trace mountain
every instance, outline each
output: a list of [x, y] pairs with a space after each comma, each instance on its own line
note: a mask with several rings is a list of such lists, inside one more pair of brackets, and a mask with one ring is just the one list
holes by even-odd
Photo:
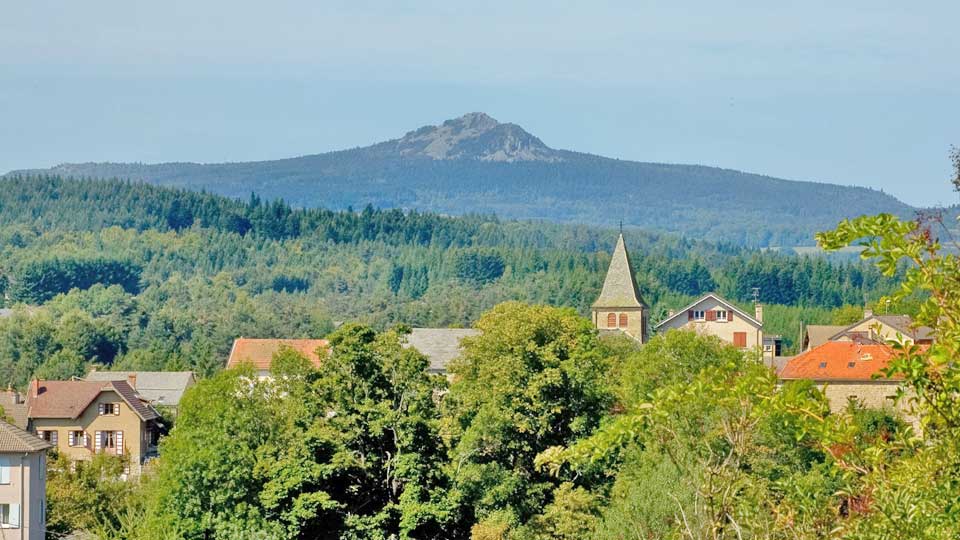
[[245, 198], [253, 192], [265, 198], [281, 198], [296, 206], [338, 209], [367, 206], [426, 210], [448, 214], [493, 213], [505, 218], [536, 219], [614, 226], [618, 222], [708, 240], [755, 246], [810, 245], [814, 232], [832, 227], [842, 218], [881, 212], [910, 215], [915, 209], [875, 189], [781, 179], [708, 166], [634, 162], [551, 148], [516, 124], [502, 123], [482, 113], [472, 113], [436, 126], [425, 126], [396, 139], [361, 148], [269, 161], [214, 164], [180, 163], [142, 164], [120, 163], [63, 164], [46, 170], [18, 171], [9, 174], [49, 172], [63, 176], [125, 178]]

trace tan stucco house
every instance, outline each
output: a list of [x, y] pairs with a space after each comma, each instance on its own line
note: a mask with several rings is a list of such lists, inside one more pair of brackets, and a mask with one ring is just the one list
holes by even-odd
[[618, 238], [600, 294], [591, 307], [592, 320], [595, 327], [601, 331], [610, 331], [621, 332], [643, 343], [648, 340], [649, 308], [643, 299], [635, 280], [635, 273], [621, 232]]
[[[655, 327], [658, 332], [664, 332], [672, 329], [693, 331], [705, 335], [712, 335], [743, 349], [753, 349], [764, 346], [762, 305], [758, 304], [753, 315], [747, 313], [737, 307], [732, 303], [713, 293], [709, 293], [680, 310], [672, 313]], [[773, 356], [780, 346], [772, 339], [767, 342], [769, 351], [764, 347], [764, 356]]]
[[53, 445], [63, 454], [75, 460], [89, 459], [97, 452], [129, 457], [130, 474], [139, 474], [143, 464], [157, 453], [160, 414], [126, 381], [46, 381], [34, 380], [31, 384], [27, 400], [30, 431]]
[[45, 539], [46, 505], [46, 451], [53, 445], [15, 426], [0, 420], [0, 538], [8, 539], [41, 540]]
[[911, 317], [907, 315], [875, 315], [867, 309], [864, 319], [841, 329], [829, 337], [829, 341], [849, 341], [856, 340], [895, 341], [900, 337], [907, 343], [914, 343], [919, 345], [930, 344], [933, 339], [933, 331], [928, 326], [915, 327]]

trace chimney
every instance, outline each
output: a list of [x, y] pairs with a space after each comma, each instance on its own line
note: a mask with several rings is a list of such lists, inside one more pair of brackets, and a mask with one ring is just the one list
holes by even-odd
[[755, 319], [758, 321], [762, 323], [763, 321], [763, 305], [760, 303], [756, 303], [755, 306]]
[[39, 394], [39, 380], [35, 378], [35, 379], [32, 380], [31, 385], [31, 394], [33, 398], [38, 398]]
[[136, 389], [137, 377], [136, 373], [130, 373], [127, 377], [127, 381], [130, 386], [134, 389]]
[[864, 313], [864, 319], [867, 319], [873, 317], [873, 310], [870, 308], [865, 306]]
[[672, 317], [676, 314], [675, 310], [671, 310], [673, 309], [669, 310], [668, 311], [668, 315], [667, 313], [668, 318]]

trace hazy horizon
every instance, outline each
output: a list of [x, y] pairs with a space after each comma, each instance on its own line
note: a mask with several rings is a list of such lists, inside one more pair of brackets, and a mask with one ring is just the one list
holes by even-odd
[[960, 144], [957, 126], [960, 74], [950, 68], [960, 50], [960, 36], [953, 29], [960, 5], [944, 1], [927, 3], [924, 11], [894, 2], [809, 3], [790, 7], [751, 1], [734, 6], [607, 2], [585, 5], [530, 2], [460, 6], [429, 2], [406, 4], [371, 2], [315, 3], [286, 1], [253, 7], [218, 1], [206, 2], [61, 4], [48, 2], [0, 5], [0, 16], [9, 26], [0, 36], [4, 69], [0, 73], [0, 172], [72, 162], [250, 161], [282, 158], [364, 146], [403, 135], [407, 131], [477, 110], [519, 125], [552, 147], [636, 161], [701, 164], [791, 179], [873, 187], [919, 207], [958, 202], [950, 186], [949, 146]]

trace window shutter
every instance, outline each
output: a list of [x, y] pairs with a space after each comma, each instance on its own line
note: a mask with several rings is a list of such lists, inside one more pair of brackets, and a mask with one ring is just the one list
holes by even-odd
[[98, 415], [104, 415], [105, 409], [105, 407], [103, 403], [99, 403], [101, 404], [98, 404]]
[[733, 311], [731, 310], [727, 310], [727, 320], [728, 322], [732, 322], [734, 319]]
[[120, 412], [120, 404], [118, 403], [114, 403], [116, 404], [113, 404], [114, 415], [117, 416], [119, 416]]
[[708, 321], [716, 321], [716, 311], [712, 310], [708, 310], [705, 314], [705, 319]]
[[116, 453], [119, 457], [123, 455], [123, 431], [116, 431], [115, 434]]
[[102, 432], [100, 431], [95, 431], [95, 442], [94, 440], [95, 446], [94, 450], [97, 454], [101, 451], [102, 445]]
[[85, 448], [89, 448], [89, 437], [87, 433], [83, 431], [83, 445]]
[[11, 468], [9, 458], [4, 457], [0, 457], [0, 484], [9, 484], [10, 480]]
[[624, 313], [619, 314], [619, 326], [622, 328], [626, 328], [628, 325], [628, 315]]
[[609, 313], [607, 317], [607, 327], [610, 328], [615, 328], [617, 324], [616, 314], [612, 313]]
[[688, 310], [688, 321], [692, 321], [694, 318], [694, 314], [693, 310]]
[[58, 440], [58, 430], [52, 430], [50, 434], [50, 439], [49, 441], [52, 445], [57, 446]]
[[72, 447], [76, 445], [76, 438], [74, 432], [72, 430], [68, 432], [68, 446]]
[[20, 504], [9, 504], [9, 526], [12, 528], [19, 528], [20, 524]]

